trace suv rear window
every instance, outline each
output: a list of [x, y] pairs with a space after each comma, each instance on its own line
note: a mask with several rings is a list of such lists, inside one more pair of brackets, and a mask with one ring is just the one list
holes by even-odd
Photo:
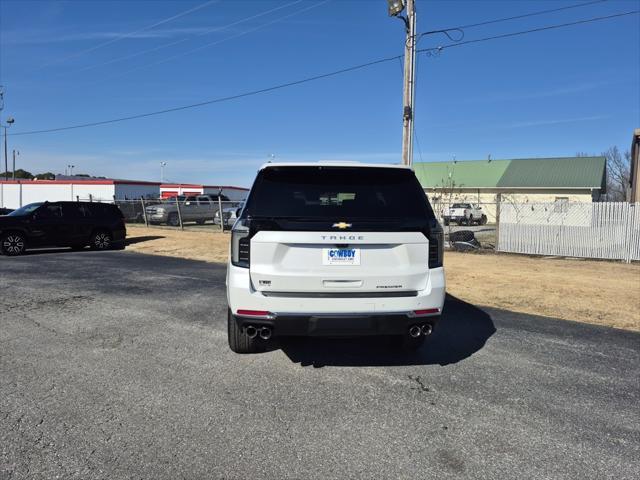
[[342, 167], [310, 166], [308, 167], [269, 167], [259, 173], [248, 200], [245, 210], [246, 214], [254, 217], [285, 218], [351, 219], [362, 218], [370, 219], [387, 218], [433, 218], [433, 213], [425, 195], [413, 172], [407, 169], [364, 167]]

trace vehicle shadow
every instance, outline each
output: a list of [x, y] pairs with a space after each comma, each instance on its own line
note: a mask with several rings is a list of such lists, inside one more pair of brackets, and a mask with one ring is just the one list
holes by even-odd
[[469, 357], [481, 349], [496, 330], [490, 315], [478, 308], [451, 295], [447, 295], [442, 318], [432, 335], [419, 350], [412, 352], [403, 352], [393, 349], [389, 337], [367, 337], [338, 339], [305, 337], [295, 338], [284, 338], [280, 340], [279, 346], [292, 362], [319, 368], [325, 366], [392, 366], [415, 365], [445, 365], [456, 363]]
[[[91, 251], [88, 246], [76, 249], [69, 247], [53, 247], [31, 248], [26, 250], [23, 255], [38, 255], [49, 254]], [[124, 245], [121, 244], [112, 250], [121, 250], [126, 246], [147, 241], [165, 238], [164, 236], [156, 235], [151, 235], [147, 236], [143, 236], [127, 238], [124, 243]]]
[[149, 235], [147, 236], [142, 236], [130, 237], [125, 240], [125, 245], [130, 245], [144, 242], [153, 240], [166, 238], [165, 236], [157, 235]]

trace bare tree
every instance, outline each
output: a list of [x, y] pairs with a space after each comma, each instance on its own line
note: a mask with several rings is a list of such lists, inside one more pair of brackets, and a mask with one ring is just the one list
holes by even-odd
[[625, 151], [623, 155], [615, 145], [602, 154], [606, 157], [607, 179], [606, 177], [607, 199], [610, 201], [625, 201], [629, 199], [627, 197], [630, 186], [630, 164], [631, 156], [629, 151]]

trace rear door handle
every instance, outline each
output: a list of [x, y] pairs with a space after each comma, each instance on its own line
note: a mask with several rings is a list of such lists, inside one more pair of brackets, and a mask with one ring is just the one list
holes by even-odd
[[323, 280], [323, 286], [329, 288], [360, 288], [363, 284], [363, 280]]

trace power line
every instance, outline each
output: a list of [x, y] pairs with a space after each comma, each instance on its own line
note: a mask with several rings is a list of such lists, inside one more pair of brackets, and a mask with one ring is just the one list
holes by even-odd
[[401, 58], [403, 55], [397, 55], [342, 69], [327, 73], [261, 89], [230, 96], [218, 98], [201, 102], [157, 111], [134, 115], [107, 120], [88, 123], [77, 125], [47, 129], [22, 132], [17, 132], [9, 135], [26, 135], [55, 132], [88, 127], [110, 124], [130, 120], [153, 116], [214, 104], [256, 95], [269, 92], [326, 78], [388, 62]]
[[[77, 70], [74, 72], [80, 72], [97, 68], [144, 55], [156, 51], [183, 43], [191, 39], [191, 37], [186, 37], [144, 50], [112, 59], [101, 63], [92, 65]], [[296, 0], [248, 17], [246, 17], [223, 26], [208, 29], [198, 34], [198, 36], [208, 35], [214, 32], [224, 31], [232, 27], [269, 14], [282, 9], [290, 7], [303, 1], [304, 0]], [[123, 73], [131, 72], [143, 67], [138, 67]]]
[[[278, 90], [354, 71], [403, 58], [403, 54], [384, 58], [327, 73], [261, 89], [186, 105], [140, 114], [70, 126], [14, 133], [9, 135], [26, 135], [55, 132], [103, 125], [164, 114], [238, 99], [253, 96]], [[514, 32], [436, 47], [417, 50], [418, 53], [428, 53], [454, 47], [531, 33], [600, 21], [640, 13], [639, 9], [633, 11], [582, 20], [573, 22], [553, 25], [518, 32]]]
[[159, 21], [155, 23], [136, 30], [131, 32], [125, 33], [107, 41], [76, 53], [44, 64], [35, 70], [34, 72], [51, 65], [62, 63], [70, 59], [78, 57], [94, 51], [122, 40], [152, 29], [202, 9], [214, 3], [217, 3], [221, 0], [210, 0], [206, 2], [172, 16]]
[[507, 38], [531, 33], [544, 31], [594, 22], [609, 19], [631, 15], [639, 13], [640, 10], [635, 10], [627, 12], [598, 17], [566, 23], [547, 26], [538, 28], [486, 37], [478, 39], [463, 41], [437, 47], [433, 47], [417, 50], [418, 53], [427, 53], [438, 52], [448, 48], [456, 47], [464, 45], [483, 42], [493, 40]]
[[[136, 67], [132, 69], [122, 72], [108, 78], [116, 78], [138, 70], [152, 66], [159, 65], [209, 47], [240, 37], [264, 28], [268, 26], [282, 21], [288, 18], [295, 16], [311, 9], [316, 8], [332, 0], [324, 0], [322, 1], [311, 5], [297, 11], [275, 19], [255, 27], [221, 39], [199, 46], [185, 52], [168, 57], [166, 57], [158, 61]], [[300, 2], [292, 2], [296, 4]]]
[[471, 24], [429, 31], [419, 34], [418, 37], [425, 35], [436, 33], [444, 33], [448, 31], [465, 29], [497, 23], [534, 16], [577, 8], [583, 7], [595, 4], [606, 2], [610, 0], [594, 0], [588, 2], [562, 7], [532, 12], [515, 16], [507, 17]]

